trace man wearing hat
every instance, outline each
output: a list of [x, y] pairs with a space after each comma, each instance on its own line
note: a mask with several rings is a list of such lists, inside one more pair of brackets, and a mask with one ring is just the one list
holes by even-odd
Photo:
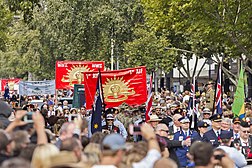
[[237, 149], [238, 150], [246, 157], [244, 158], [252, 158], [252, 140], [250, 136], [249, 137], [250, 133], [250, 126], [248, 122], [242, 121], [241, 120], [240, 133], [240, 138], [234, 140], [234, 145]]
[[212, 147], [217, 147], [219, 146], [219, 142], [221, 131], [221, 123], [222, 119], [220, 114], [215, 114], [211, 116], [210, 119], [212, 122], [212, 129], [211, 129], [204, 134], [203, 137], [203, 141], [208, 142], [209, 142], [214, 146]]
[[113, 114], [107, 114], [105, 121], [106, 119], [106, 125], [103, 125], [102, 128], [102, 132], [104, 132], [108, 134], [115, 133], [120, 133], [120, 131], [118, 127], [114, 125], [114, 118]]
[[158, 119], [160, 118], [156, 115], [154, 114], [150, 116], [150, 120], [147, 121], [148, 125], [149, 124], [155, 129], [158, 124], [162, 119]]
[[[118, 114], [118, 109], [114, 108], [110, 108], [106, 110], [106, 114], [112, 114], [113, 117], [112, 117], [114, 121], [113, 124], [114, 126], [118, 127], [121, 135], [126, 139], [128, 135], [128, 134], [125, 128], [123, 123], [117, 118]], [[102, 126], [106, 125], [107, 121], [105, 118], [105, 122], [102, 123]]]
[[223, 130], [220, 135], [220, 146], [216, 149], [221, 149], [225, 151], [228, 155], [234, 162], [236, 167], [243, 167], [247, 165], [247, 162], [243, 154], [233, 147], [230, 147], [230, 146], [232, 142], [233, 133], [230, 131]]
[[210, 80], [206, 86], [206, 107], [210, 109], [214, 108], [213, 107], [214, 95], [213, 84], [212, 80], [211, 82]]
[[202, 121], [199, 121], [197, 125], [198, 127], [199, 132], [198, 133], [194, 138], [193, 141], [203, 141], [203, 136], [207, 131], [208, 126], [209, 126], [206, 122]]
[[236, 139], [240, 138], [240, 127], [241, 121], [239, 117], [235, 117], [232, 122], [233, 123], [232, 127], [233, 131], [233, 138]]
[[154, 114], [155, 114], [159, 117], [161, 114], [162, 110], [161, 106], [156, 106], [155, 109]]
[[211, 117], [211, 113], [212, 113], [209, 108], [204, 108], [202, 113], [203, 117], [202, 115], [202, 121], [206, 122], [210, 127], [211, 125], [211, 120], [209, 118]]
[[[195, 139], [193, 138], [197, 136], [197, 133], [198, 132], [189, 130], [189, 126], [190, 122], [189, 118], [185, 117], [182, 117], [177, 120], [181, 123], [181, 127], [180, 131], [176, 132], [173, 139], [175, 140], [184, 141], [190, 139]], [[186, 155], [189, 150], [189, 146], [184, 146], [176, 149], [176, 153], [178, 157], [180, 162], [180, 166], [182, 167], [186, 167], [189, 161]]]

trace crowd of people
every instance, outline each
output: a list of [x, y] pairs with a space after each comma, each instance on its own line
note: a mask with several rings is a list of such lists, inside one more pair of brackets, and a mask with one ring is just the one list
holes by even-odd
[[[153, 104], [150, 119], [146, 121], [146, 108], [144, 105], [136, 106], [130, 106], [123, 102], [119, 107], [106, 109], [102, 116], [102, 131], [91, 134], [91, 119], [92, 111], [87, 111], [84, 105], [79, 108], [72, 108], [67, 101], [60, 102], [53, 96], [31, 97], [24, 97], [19, 102], [23, 107], [15, 107], [13, 101], [19, 101], [15, 99], [8, 102], [0, 101], [0, 163], [1, 167], [6, 168], [14, 167], [19, 168], [29, 167], [34, 168], [90, 167], [94, 168], [105, 167], [111, 168], [115, 167], [126, 168], [130, 167], [141, 168], [165, 168], [180, 168], [221, 167], [225, 168], [240, 167], [246, 167], [252, 157], [252, 143], [251, 139], [252, 127], [252, 108], [250, 102], [244, 102], [246, 111], [246, 117], [244, 121], [232, 114], [232, 108], [233, 98], [223, 94], [222, 108], [223, 114], [213, 114], [213, 94], [212, 85], [210, 82], [205, 91], [196, 95], [196, 103], [197, 113], [192, 112], [189, 106], [191, 97], [189, 90], [179, 94], [168, 90], [164, 90], [160, 93], [153, 94]], [[38, 105], [29, 103], [34, 99], [43, 99], [43, 105]]]

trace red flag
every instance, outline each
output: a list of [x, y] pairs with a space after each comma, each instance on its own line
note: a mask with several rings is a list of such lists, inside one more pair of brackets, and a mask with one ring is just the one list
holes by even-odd
[[[146, 102], [147, 95], [146, 82], [146, 67], [139, 67], [137, 68], [132, 68], [120, 70], [112, 71], [105, 71], [101, 72], [102, 81], [102, 85], [104, 97], [104, 101], [107, 108], [113, 107], [117, 107], [124, 102], [130, 105], [140, 105]], [[86, 108], [91, 110], [95, 92], [98, 74], [98, 72], [84, 72], [84, 81], [86, 100]]]
[[150, 84], [148, 90], [148, 98], [146, 104], [146, 111], [145, 115], [146, 123], [149, 119], [150, 121], [150, 116], [152, 108], [152, 100], [153, 102], [152, 97], [152, 75], [150, 78]]
[[73, 89], [74, 84], [79, 84], [83, 83], [84, 78], [83, 76], [83, 72], [94, 71], [98, 71], [99, 68], [102, 72], [104, 69], [104, 62], [102, 61], [57, 61], [55, 70], [56, 72], [56, 78], [55, 83], [56, 81], [56, 89]]
[[5, 89], [6, 83], [8, 83], [9, 88], [9, 92], [10, 91], [18, 90], [14, 88], [14, 85], [18, 85], [18, 84], [20, 81], [20, 79], [16, 78], [12, 79], [2, 79], [1, 82], [1, 90], [4, 91]]

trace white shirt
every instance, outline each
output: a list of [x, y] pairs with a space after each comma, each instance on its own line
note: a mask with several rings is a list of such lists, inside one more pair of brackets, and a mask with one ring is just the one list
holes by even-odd
[[245, 141], [241, 138], [240, 137], [241, 145], [242, 146], [249, 146], [249, 144], [248, 140], [246, 141]]
[[174, 133], [178, 132], [179, 130], [180, 132], [180, 127], [178, 127], [174, 125], [173, 126]]
[[[240, 138], [240, 134], [238, 133], [233, 132], [233, 138], [236, 139]], [[237, 133], [237, 137], [236, 135]]]
[[134, 168], [153, 168], [154, 165], [157, 160], [161, 158], [161, 153], [155, 149], [150, 149], [152, 150], [149, 150], [146, 156], [139, 162], [133, 163], [132, 166]]

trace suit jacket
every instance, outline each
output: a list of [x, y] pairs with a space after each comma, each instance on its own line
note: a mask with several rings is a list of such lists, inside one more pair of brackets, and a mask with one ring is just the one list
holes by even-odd
[[192, 140], [192, 143], [196, 141], [203, 141], [203, 137], [201, 136], [199, 132], [197, 132], [197, 135], [196, 133]]
[[218, 147], [220, 144], [219, 140], [215, 133], [213, 129], [212, 129], [208, 131], [203, 135], [203, 140], [204, 142], [208, 142], [212, 144], [214, 148]]
[[[186, 155], [189, 150], [189, 147], [188, 146], [184, 146], [182, 147], [176, 148], [176, 154], [180, 162], [180, 164], [182, 167], [186, 167], [189, 162], [189, 160]], [[174, 134], [174, 140], [176, 140], [181, 141], [186, 140], [187, 136], [190, 136], [191, 140], [192, 138], [193, 140], [196, 135], [198, 133], [195, 131], [189, 131], [190, 133], [190, 135], [185, 135], [183, 131], [179, 131]]]
[[[181, 147], [182, 147], [182, 141], [174, 140], [170, 140], [170, 139], [166, 137], [161, 137], [164, 138], [166, 140], [167, 146], [169, 153], [169, 158], [173, 160], [177, 163], [178, 167], [180, 167], [180, 163], [175, 151], [176, 148]], [[157, 136], [159, 136], [158, 134]]]

